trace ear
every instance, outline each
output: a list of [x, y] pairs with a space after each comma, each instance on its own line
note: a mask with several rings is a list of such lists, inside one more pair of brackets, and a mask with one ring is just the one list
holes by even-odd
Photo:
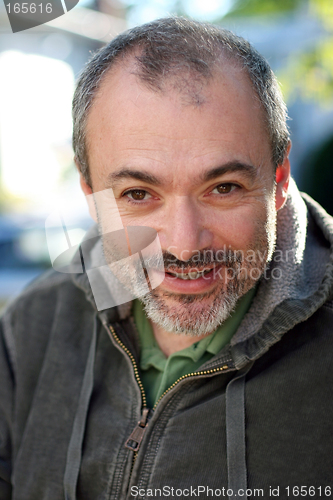
[[92, 188], [87, 182], [83, 176], [81, 170], [80, 166], [77, 159], [75, 157], [75, 163], [80, 175], [80, 185], [85, 197], [88, 204], [89, 210], [90, 215], [95, 222], [97, 223], [97, 217], [95, 205], [93, 197], [93, 192]]
[[277, 167], [276, 172], [276, 211], [280, 210], [284, 205], [286, 201], [288, 192], [289, 181], [290, 177], [290, 166], [289, 155], [291, 147], [291, 142], [289, 142], [283, 163]]
[[81, 172], [80, 173], [80, 185], [83, 192], [85, 196], [87, 196], [92, 195], [93, 192], [91, 187], [87, 182], [83, 176]]

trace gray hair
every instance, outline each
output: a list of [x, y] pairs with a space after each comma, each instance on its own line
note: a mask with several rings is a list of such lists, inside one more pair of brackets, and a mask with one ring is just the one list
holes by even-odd
[[97, 94], [104, 76], [116, 62], [124, 58], [138, 47], [139, 53], [136, 58], [139, 79], [154, 91], [161, 91], [163, 83], [170, 76], [189, 74], [200, 80], [212, 78], [215, 65], [221, 66], [221, 55], [234, 61], [247, 71], [254, 89], [265, 113], [266, 125], [271, 144], [272, 162], [275, 167], [283, 163], [290, 138], [287, 123], [287, 110], [275, 76], [266, 59], [244, 39], [225, 29], [179, 17], [171, 17], [157, 20], [134, 28], [119, 35], [98, 51], [86, 65], [79, 78], [73, 100], [73, 147], [79, 168], [87, 183], [91, 185], [89, 171], [86, 137], [86, 125], [89, 111]]

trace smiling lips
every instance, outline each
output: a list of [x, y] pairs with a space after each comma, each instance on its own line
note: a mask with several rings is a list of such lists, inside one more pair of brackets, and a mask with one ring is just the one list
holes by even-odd
[[179, 278], [183, 280], [195, 280], [200, 278], [206, 275], [211, 272], [214, 268], [207, 268], [201, 271], [193, 270], [195, 269], [191, 268], [190, 271], [186, 272], [183, 270], [179, 272], [171, 271], [170, 270], [166, 271], [167, 274], [172, 277]]
[[161, 284], [161, 289], [165, 289], [169, 292], [177, 294], [197, 294], [204, 293], [208, 291], [219, 282], [221, 282], [221, 278], [215, 272], [217, 267], [216, 264], [210, 264], [209, 266], [187, 267], [187, 269], [183, 269], [180, 267], [175, 267], [171, 266], [165, 268], [164, 280]]

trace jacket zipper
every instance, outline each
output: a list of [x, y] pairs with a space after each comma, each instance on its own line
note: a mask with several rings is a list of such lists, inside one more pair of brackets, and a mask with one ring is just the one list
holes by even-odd
[[149, 409], [147, 408], [143, 408], [141, 418], [140, 420], [125, 443], [125, 447], [137, 453], [138, 451], [146, 429], [148, 425], [148, 421]]
[[[139, 370], [135, 358], [128, 348], [123, 344], [117, 335], [113, 327], [109, 324], [109, 329], [115, 341], [124, 351], [129, 357], [132, 363], [134, 374], [141, 392], [142, 402], [142, 412], [140, 420], [133, 430], [127, 441], [126, 439], [125, 447], [133, 451], [133, 456], [129, 478], [129, 483], [131, 479], [134, 466], [142, 440], [148, 425], [148, 419], [150, 411], [147, 407], [147, 400], [143, 385], [139, 375]], [[229, 368], [228, 364], [223, 366], [208, 370], [197, 372], [193, 372], [183, 376], [178, 379], [163, 393], [155, 404], [152, 411], [154, 411], [161, 399], [181, 381], [187, 378], [205, 375], [223, 371]]]
[[147, 409], [147, 402], [145, 393], [143, 385], [140, 378], [138, 368], [134, 357], [130, 351], [121, 341], [117, 335], [113, 327], [110, 324], [109, 328], [113, 337], [117, 343], [125, 352], [129, 357], [132, 363], [134, 371], [134, 374], [140, 389], [141, 393], [142, 401], [142, 405], [143, 409]]
[[[133, 466], [148, 424], [148, 419], [150, 410], [147, 407], [147, 401], [143, 385], [139, 375], [139, 371], [134, 357], [130, 351], [121, 341], [118, 337], [113, 327], [110, 324], [109, 328], [113, 337], [117, 343], [125, 352], [129, 357], [132, 363], [134, 371], [134, 374], [140, 389], [142, 398], [142, 414], [140, 420], [125, 443], [125, 447], [133, 451], [134, 451], [134, 457]], [[228, 365], [222, 365], [224, 366], [198, 372], [194, 372], [184, 375], [179, 378], [162, 394], [153, 407], [153, 412], [161, 400], [161, 399], [181, 381], [188, 378], [212, 374], [230, 369]]]
[[137, 364], [134, 357], [128, 348], [121, 341], [117, 335], [113, 327], [109, 324], [109, 329], [113, 337], [116, 342], [124, 351], [129, 357], [131, 361], [133, 367], [135, 378], [139, 386], [141, 394], [142, 404], [142, 412], [140, 420], [125, 443], [125, 447], [133, 451], [134, 451], [133, 456], [129, 478], [129, 483], [131, 478], [134, 465], [144, 434], [148, 424], [149, 409], [147, 407], [147, 403], [146, 396], [142, 382], [140, 378]]
[[218, 367], [213, 369], [201, 371], [199, 372], [194, 372], [182, 376], [173, 383], [160, 397], [155, 404], [153, 408], [154, 411], [163, 397], [171, 390], [181, 381], [187, 378], [205, 375], [223, 371], [229, 368], [229, 366], [227, 365], [223, 365], [222, 367]]

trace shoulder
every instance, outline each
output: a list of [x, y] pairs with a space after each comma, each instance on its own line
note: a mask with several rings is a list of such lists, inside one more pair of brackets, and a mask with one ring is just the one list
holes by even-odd
[[33, 360], [39, 357], [41, 363], [52, 335], [62, 335], [68, 331], [74, 329], [75, 322], [80, 321], [87, 322], [87, 317], [92, 318], [95, 310], [92, 305], [87, 299], [85, 293], [73, 283], [71, 275], [60, 273], [50, 270], [43, 274], [28, 286], [5, 310], [1, 319], [1, 327], [3, 338], [8, 354], [10, 363], [14, 372], [20, 369], [25, 359]]
[[3, 316], [8, 319], [10, 317], [12, 322], [19, 321], [22, 323], [29, 322], [47, 318], [54, 315], [57, 309], [61, 304], [75, 301], [78, 302], [87, 302], [84, 292], [76, 287], [71, 279], [71, 275], [57, 272], [53, 270], [48, 270], [26, 287], [20, 295], [13, 301], [9, 305], [5, 311]]

